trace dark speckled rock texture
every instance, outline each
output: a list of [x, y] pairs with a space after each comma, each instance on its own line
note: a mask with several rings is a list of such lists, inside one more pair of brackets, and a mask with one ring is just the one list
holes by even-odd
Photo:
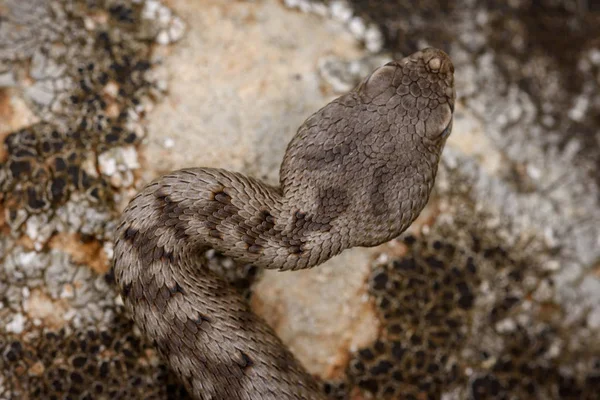
[[293, 276], [258, 272], [251, 265], [237, 271], [229, 259], [208, 252], [209, 266], [231, 278], [313, 374], [322, 376], [324, 389], [334, 399], [595, 399], [600, 391], [600, 8], [593, 1], [475, 1], [267, 0], [251, 2], [124, 0], [2, 0], [0, 10], [0, 399], [175, 399], [187, 397], [124, 311], [109, 269], [115, 218], [140, 185], [167, 169], [183, 167], [182, 161], [231, 168], [273, 181], [287, 141], [304, 118], [382, 63], [431, 45], [449, 53], [455, 66], [457, 100], [453, 133], [446, 144], [433, 198], [409, 234], [382, 247], [345, 253], [335, 263]]

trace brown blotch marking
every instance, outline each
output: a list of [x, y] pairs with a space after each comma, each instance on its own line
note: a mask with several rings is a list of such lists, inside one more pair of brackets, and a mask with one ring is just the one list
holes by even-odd
[[145, 288], [139, 280], [134, 280], [136, 281], [132, 281], [129, 285], [128, 292], [128, 297], [130, 297], [137, 301], [140, 301], [146, 298], [146, 292]]
[[211, 200], [214, 200], [222, 204], [226, 205], [231, 203], [231, 196], [222, 190], [221, 191], [213, 192], [212, 195]]
[[206, 228], [208, 229], [208, 236], [217, 239], [223, 239], [223, 233], [216, 228], [225, 221], [232, 220], [232, 225], [237, 226], [240, 224], [236, 223], [236, 218], [239, 218], [238, 213], [240, 209], [231, 203], [231, 196], [222, 189], [217, 191], [212, 192], [210, 196], [210, 201], [204, 203], [202, 208], [199, 212], [206, 218], [204, 223]]
[[176, 282], [174, 286], [169, 289], [171, 293], [172, 294], [174, 295], [178, 293], [185, 295], [185, 292], [183, 288]]
[[[146, 287], [151, 300], [153, 300], [153, 305], [155, 305], [157, 309], [160, 313], [164, 313], [166, 309], [168, 303], [172, 296], [173, 296], [169, 288], [165, 284], [159, 288], [152, 290], [152, 287]], [[153, 281], [150, 286], [153, 286], [157, 282]], [[154, 294], [154, 296], [151, 295]]]
[[303, 245], [299, 245], [301, 246], [290, 246], [289, 249], [290, 254], [296, 255], [300, 255], [304, 252]]
[[240, 393], [244, 393], [244, 390], [247, 383], [248, 376], [243, 373], [243, 369], [240, 369], [238, 364], [233, 365], [230, 363], [219, 363], [211, 367], [212, 372], [222, 374], [222, 371], [227, 371], [228, 379], [223, 379], [221, 380], [213, 386], [214, 393], [213, 391], [211, 398], [218, 399], [229, 399], [237, 397]]
[[261, 216], [264, 220], [269, 226], [269, 228], [273, 228], [275, 225], [275, 218], [271, 215], [269, 211], [265, 210], [261, 211]]
[[[184, 290], [177, 282], [172, 287], [163, 283], [159, 284], [157, 281], [152, 268], [145, 268], [140, 271], [139, 277], [131, 284], [131, 297], [137, 300], [144, 300], [159, 313], [164, 313], [171, 299], [179, 293], [185, 294]], [[138, 253], [138, 257], [145, 262], [142, 255], [145, 254], [143, 248], [135, 247], [134, 248]]]
[[260, 254], [262, 251], [263, 247], [258, 245], [252, 245], [247, 248], [248, 252], [254, 254]]
[[146, 233], [142, 237], [143, 240], [139, 240], [137, 244], [145, 249], [150, 249], [146, 251], [142, 251], [141, 255], [146, 263], [151, 263], [157, 261], [165, 263], [173, 263], [175, 260], [173, 251], [167, 251], [163, 246], [159, 246], [156, 244], [156, 240], [152, 235], [149, 240]]
[[259, 214], [256, 228], [254, 230], [258, 235], [265, 234], [270, 234], [274, 233], [273, 230], [275, 226], [276, 220], [268, 210], [261, 210]]
[[155, 198], [164, 202], [165, 203], [170, 203], [170, 199], [168, 194], [163, 191], [164, 188], [162, 187], [157, 190], [154, 193]]
[[[157, 226], [169, 227], [172, 232], [174, 238], [179, 241], [185, 241], [190, 237], [185, 231], [185, 224], [182, 222], [178, 224], [174, 224], [171, 222], [177, 220], [179, 216], [183, 215], [185, 208], [185, 204], [181, 204], [172, 200], [169, 195], [164, 193], [162, 186], [154, 193], [156, 200], [153, 205], [157, 210], [161, 210], [159, 218], [156, 225]], [[156, 243], [156, 241], [153, 237], [152, 239], [147, 239], [152, 241], [152, 243]], [[166, 258], [172, 260], [172, 255], [169, 257], [167, 252]]]
[[326, 217], [322, 217], [320, 223], [328, 224], [346, 211], [350, 204], [350, 201], [347, 190], [338, 187], [330, 186], [331, 187], [319, 188], [318, 199], [318, 204], [317, 215]]
[[371, 211], [373, 215], [377, 216], [382, 215], [388, 213], [389, 207], [385, 200], [384, 192], [387, 185], [387, 181], [385, 172], [385, 168], [382, 166], [376, 168], [373, 172], [371, 183], [369, 190], [370, 191]]
[[220, 239], [222, 239], [222, 236], [221, 232], [217, 230], [217, 224], [213, 222], [207, 220], [204, 222], [204, 226], [208, 229], [208, 235], [213, 238]]
[[[261, 245], [257, 244], [258, 238], [259, 237], [255, 237], [253, 233], [249, 232], [253, 234], [253, 236], [250, 236], [246, 234], [243, 234], [242, 239], [247, 246], [248, 253], [249, 252], [255, 254], [257, 254], [261, 252], [263, 248]], [[245, 230], [246, 233], [249, 230]]]
[[329, 231], [332, 227], [330, 223], [333, 218], [329, 217], [326, 212], [321, 212], [318, 208], [317, 214], [313, 215], [308, 215], [304, 212], [298, 211], [294, 214], [293, 223], [294, 229], [304, 236], [304, 232], [325, 232]]
[[[344, 142], [329, 150], [321, 148], [312, 150], [309, 154], [301, 154], [300, 160], [304, 161], [304, 164], [300, 167], [307, 170], [317, 171], [331, 168], [331, 164], [343, 165], [344, 159], [355, 150], [356, 146], [355, 144]], [[335, 126], [334, 122], [331, 126]]]
[[171, 230], [174, 232], [174, 236], [176, 240], [184, 240], [188, 238], [189, 236], [186, 232], [184, 228], [181, 226], [176, 226]]
[[306, 213], [301, 211], [296, 211], [294, 214], [292, 224], [292, 228], [294, 232], [300, 231], [304, 231], [309, 224], [312, 217], [308, 216], [308, 218]]
[[253, 366], [255, 364], [254, 363], [248, 355], [244, 352], [240, 350], [238, 350], [240, 354], [240, 359], [238, 364], [242, 370], [244, 370]]
[[162, 247], [154, 247], [153, 251], [152, 252], [152, 258], [155, 260], [163, 260], [164, 252], [164, 248]]
[[248, 252], [254, 254], [259, 254], [263, 251], [266, 241], [262, 237], [271, 237], [275, 235], [274, 229], [275, 225], [275, 219], [268, 210], [261, 210], [258, 214], [251, 219], [251, 223], [245, 223], [242, 219], [238, 225], [237, 231], [241, 236], [243, 241], [246, 243]]
[[221, 236], [220, 232], [215, 229], [209, 231], [209, 236], [213, 238], [219, 239], [223, 239], [222, 234]]
[[159, 259], [163, 262], [167, 262], [174, 263], [175, 259], [174, 258], [174, 253], [172, 252], [164, 252], [163, 250], [163, 254], [161, 258]]
[[309, 232], [328, 232], [333, 226], [329, 223], [332, 219], [324, 215], [308, 215], [302, 211], [298, 210], [293, 214], [291, 229], [281, 234], [281, 245], [288, 248], [289, 254], [299, 256], [305, 252], [304, 246], [306, 242], [305, 238]]
[[202, 314], [198, 313], [196, 318], [192, 321], [199, 325], [200, 325], [204, 322], [210, 323], [212, 322], [210, 318]]
[[124, 298], [127, 298], [129, 295], [132, 287], [132, 283], [128, 283], [123, 286], [121, 293]]

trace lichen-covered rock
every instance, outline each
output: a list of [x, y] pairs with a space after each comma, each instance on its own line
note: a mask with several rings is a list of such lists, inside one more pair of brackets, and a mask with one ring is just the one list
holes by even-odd
[[553, 285], [547, 273], [534, 258], [524, 259], [509, 246], [503, 248], [502, 241], [489, 232], [472, 230], [471, 237], [453, 234], [450, 226], [434, 226], [431, 233], [419, 239], [409, 235], [403, 238], [407, 248], [405, 257], [391, 259], [375, 267], [369, 281], [370, 291], [384, 325], [380, 338], [369, 347], [363, 348], [355, 353], [348, 366], [349, 387], [355, 386], [379, 399], [462, 398], [487, 399], [516, 398], [557, 398], [592, 399], [596, 397], [600, 374], [600, 354], [584, 350], [594, 348], [596, 330], [573, 337], [565, 336], [560, 317], [560, 306], [545, 299], [537, 300], [530, 296], [544, 285]]
[[457, 383], [459, 376], [459, 367], [457, 357], [465, 340], [466, 326], [470, 320], [469, 311], [474, 307], [475, 289], [478, 285], [477, 269], [473, 257], [457, 249], [454, 245], [436, 240], [429, 249], [426, 243], [422, 248], [414, 245], [415, 239], [409, 236], [406, 241], [415, 247], [405, 258], [392, 261], [374, 269], [369, 282], [370, 292], [385, 323], [381, 338], [370, 347], [359, 350], [349, 365], [349, 376], [359, 387], [375, 394], [377, 398], [397, 398], [411, 394], [417, 399], [421, 392], [439, 397], [443, 389]]
[[0, 335], [0, 367], [3, 372], [3, 377], [0, 381], [0, 397], [15, 399], [54, 399], [65, 398], [92, 399], [143, 399], [187, 398], [184, 390], [163, 366], [153, 348], [141, 340], [132, 322], [123, 315], [117, 315], [114, 319], [107, 321], [107, 328], [98, 328], [93, 326], [75, 330], [64, 328], [56, 331], [46, 330], [34, 339], [30, 337], [24, 339], [18, 335]]
[[182, 33], [171, 27], [182, 25], [181, 21], [157, 1], [61, 1], [57, 2], [8, 0], [4, 6], [5, 17], [0, 27], [0, 73], [6, 86], [13, 86], [19, 91], [41, 121], [9, 133], [5, 139], [5, 155], [0, 170], [0, 188], [4, 194], [2, 201], [8, 223], [14, 232], [30, 215], [49, 212], [69, 200], [72, 193], [83, 193], [100, 208], [113, 199], [113, 186], [95, 167], [99, 154], [117, 146], [137, 143], [144, 133], [139, 119], [144, 115], [148, 103], [160, 97], [162, 84], [149, 73], [155, 61], [152, 57], [152, 41], [158, 41], [164, 31], [175, 41]]
[[[135, 148], [144, 134], [141, 119], [151, 104], [162, 96], [164, 85], [153, 74], [155, 42], [166, 43], [179, 39], [183, 28], [182, 21], [158, 1], [19, 1], [7, 0], [0, 5], [0, 106], [7, 121], [2, 127], [3, 148], [0, 154], [0, 220], [3, 232], [0, 238], [0, 371], [0, 398], [56, 398], [65, 396], [133, 398], [161, 393], [165, 396], [167, 375], [146, 343], [136, 336], [119, 305], [107, 273], [112, 250], [111, 237], [116, 218], [115, 205], [123, 196], [120, 191], [134, 186], [132, 171], [139, 167]], [[123, 389], [123, 378], [130, 380], [133, 386]], [[106, 167], [113, 158], [114, 172]], [[157, 379], [165, 385], [154, 386]]]
[[[139, 187], [160, 172], [197, 162], [246, 170], [275, 183], [282, 152], [295, 127], [336, 92], [347, 90], [376, 64], [432, 44], [449, 52], [456, 67], [457, 99], [453, 132], [445, 149], [434, 196], [409, 236], [356, 257], [343, 258], [306, 279], [272, 275], [255, 287], [271, 289], [252, 295], [252, 304], [272, 321], [285, 341], [325, 379], [324, 390], [331, 398], [500, 399], [595, 399], [600, 388], [600, 178], [599, 120], [600, 112], [600, 11], [590, 3], [563, 1], [519, 2], [487, 1], [449, 1], [295, 0], [255, 2], [124, 0], [6, 0], [0, 4], [0, 290], [0, 398], [187, 398], [152, 349], [130, 322], [113, 287], [110, 269], [113, 231], [118, 213]], [[257, 271], [251, 265], [237, 270], [231, 261], [209, 251], [208, 266], [223, 273], [248, 296]], [[359, 314], [362, 321], [379, 320], [358, 344], [347, 337], [359, 324], [348, 327]], [[189, 40], [178, 54], [166, 45], [182, 37], [185, 24], [165, 3], [189, 19]], [[180, 85], [169, 100], [147, 117], [166, 90], [165, 71]], [[341, 298], [353, 294], [362, 297], [329, 308], [313, 292]], [[298, 315], [282, 315], [300, 294], [310, 299]], [[347, 262], [358, 272], [351, 285], [338, 276]], [[332, 353], [310, 343], [325, 338], [336, 346]], [[146, 120], [151, 123], [148, 145], [143, 144]], [[347, 43], [352, 36], [365, 46], [366, 51]], [[282, 6], [315, 15], [298, 14]], [[296, 284], [296, 290], [278, 290]]]

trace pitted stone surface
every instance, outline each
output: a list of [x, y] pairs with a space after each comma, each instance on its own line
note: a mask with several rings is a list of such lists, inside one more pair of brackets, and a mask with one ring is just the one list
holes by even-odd
[[[192, 20], [202, 46], [209, 30], [229, 26], [219, 22], [229, 17], [231, 31], [253, 20], [259, 28], [280, 20], [306, 42], [289, 40], [267, 57], [272, 63], [286, 48], [291, 55], [315, 43], [342, 63], [318, 63], [319, 52], [311, 50], [289, 64], [303, 62], [299, 79], [286, 75], [287, 54], [268, 83], [291, 90], [275, 105], [259, 102], [260, 109], [279, 117], [265, 118], [246, 105], [235, 106], [256, 118], [230, 116], [244, 134], [232, 140], [233, 153], [214, 153], [214, 159], [272, 180], [283, 149], [277, 145], [283, 139], [271, 132], [292, 133], [304, 115], [329, 100], [338, 83], [353, 82], [355, 70], [370, 70], [371, 57], [346, 42], [344, 33], [332, 27], [331, 20], [342, 21], [350, 33], [375, 50], [384, 48], [394, 54], [375, 55], [389, 59], [397, 53], [404, 55], [430, 44], [448, 50], [457, 68], [456, 75], [459, 99], [455, 112], [454, 133], [449, 139], [437, 185], [437, 195], [422, 222], [425, 230], [440, 231], [428, 225], [435, 221], [451, 224], [452, 230], [443, 230], [442, 238], [426, 238], [428, 249], [436, 239], [463, 248], [471, 247], [455, 236], [466, 230], [455, 215], [467, 215], [470, 221], [481, 221], [498, 236], [490, 242], [520, 256], [542, 255], [534, 270], [543, 270], [546, 278], [524, 276], [511, 286], [536, 301], [520, 301], [492, 323], [482, 343], [466, 344], [463, 351], [472, 355], [474, 369], [466, 369], [467, 383], [443, 388], [443, 399], [484, 398], [510, 398], [513, 392], [528, 398], [532, 383], [537, 393], [550, 387], [517, 375], [510, 365], [537, 370], [542, 362], [561, 390], [542, 398], [582, 398], [598, 385], [597, 341], [600, 310], [597, 286], [600, 241], [596, 178], [599, 50], [595, 42], [598, 13], [591, 2], [445, 2], [420, 2], [324, 1], [286, 0], [286, 4], [314, 14], [308, 23], [300, 13], [281, 11], [277, 2], [234, 3], [239, 6], [262, 6], [279, 14], [277, 19], [266, 13], [240, 15], [226, 10], [199, 19], [193, 6], [183, 9], [177, 1], [168, 2]], [[69, 279], [62, 279], [64, 287], [39, 290], [46, 283], [36, 270], [56, 271], [47, 276], [88, 266], [88, 259], [68, 247], [82, 239], [90, 249], [100, 248], [110, 259], [113, 212], [94, 199], [82, 185], [53, 213], [54, 207], [32, 214], [20, 209], [11, 224], [22, 237], [11, 238], [6, 213], [1, 214], [0, 254], [22, 259], [20, 265], [31, 262], [32, 271], [16, 268], [14, 277], [0, 279], [3, 349], [15, 340], [30, 349], [45, 345], [45, 338], [31, 338], [29, 313], [39, 317], [50, 299], [62, 304], [82, 292], [90, 304], [80, 309], [100, 325], [91, 330], [106, 330], [110, 315], [122, 315], [110, 298], [102, 309], [88, 313], [97, 293], [112, 293], [88, 289], [97, 277], [84, 273], [84, 286], [69, 285]], [[119, 210], [134, 192], [130, 182], [154, 178], [147, 161], [168, 166], [183, 153], [173, 145], [193, 139], [183, 136], [155, 138], [158, 150], [146, 158], [119, 146], [101, 152], [99, 174], [94, 172], [96, 151], [85, 152], [79, 163], [89, 176], [106, 181]], [[0, 138], [37, 123], [59, 123], [64, 117], [43, 112], [43, 100], [53, 97], [49, 87], [14, 72], [13, 61], [2, 60], [0, 79]], [[170, 13], [157, 1], [144, 1], [144, 14], [155, 18], [150, 27], [161, 25], [159, 43], [169, 42]], [[0, 390], [39, 388], [22, 376], [23, 364], [13, 364], [19, 374], [0, 374]], [[494, 274], [483, 278], [477, 298], [494, 304], [509, 295], [492, 291], [497, 281]], [[56, 367], [71, 372], [71, 367], [37, 355], [27, 360], [31, 376]], [[157, 368], [138, 369], [124, 362], [116, 371], [124, 379], [155, 377]], [[326, 385], [328, 393], [351, 393], [352, 399], [370, 395], [340, 381]], [[105, 24], [107, 13], [99, 12], [82, 21], [89, 34]], [[262, 79], [250, 81], [239, 97], [268, 94]], [[42, 185], [30, 194], [17, 184], [18, 199], [45, 193], [48, 180], [41, 175], [36, 181]], [[159, 384], [143, 393], [151, 398], [178, 398]], [[52, 74], [61, 69], [37, 57], [34, 72], [38, 78], [46, 66]], [[385, 261], [377, 261], [375, 269], [409, 256], [395, 248]], [[77, 240], [54, 241], [55, 230], [83, 233]], [[112, 98], [118, 86], [111, 84], [102, 89], [109, 111], [115, 112]], [[245, 47], [262, 55], [258, 28]], [[194, 63], [183, 60], [172, 81], [187, 76]], [[35, 35], [25, 35], [20, 52], [39, 47]], [[220, 58], [224, 65], [235, 65], [241, 46]], [[228, 75], [213, 88], [207, 84], [203, 99], [240, 74]], [[296, 95], [304, 100], [321, 89], [324, 97], [309, 104], [292, 101]], [[508, 349], [516, 355], [500, 366], [498, 349]], [[69, 24], [53, 22], [54, 37], [62, 37]], [[128, 2], [104, 1], [99, 8], [112, 5], [126, 11]], [[114, 337], [125, 338], [131, 328], [121, 324]], [[47, 243], [54, 247], [51, 258], [34, 254], [45, 250]], [[254, 140], [245, 136], [265, 126], [265, 134]], [[201, 145], [182, 146], [186, 153], [198, 146], [206, 151], [210, 138]], [[191, 136], [206, 136], [205, 132], [192, 129], [182, 129]], [[80, 335], [69, 329], [60, 344]], [[320, 26], [332, 34], [313, 39]], [[320, 82], [312, 66], [319, 65], [325, 82]], [[193, 104], [191, 98], [174, 98], [173, 103]], [[7, 146], [0, 148], [0, 160], [8, 161]], [[369, 271], [350, 259], [346, 267]], [[280, 35], [281, 24], [274, 27], [269, 40]], [[303, 19], [295, 26], [281, 15]], [[35, 20], [37, 12], [24, 12], [29, 20]], [[419, 243], [410, 256], [419, 259]], [[153, 75], [159, 71], [154, 64], [146, 73]], [[107, 378], [94, 378], [107, 388]], [[528, 272], [533, 264], [525, 263], [521, 270]], [[541, 240], [529, 247], [532, 235]], [[59, 370], [60, 381], [66, 385], [68, 381]], [[189, 112], [199, 113], [200, 106], [192, 106]], [[215, 110], [224, 109], [223, 103], [214, 103]], [[161, 121], [178, 120], [165, 114]], [[285, 283], [277, 293], [286, 296]], [[146, 113], [151, 103], [141, 102]], [[527, 311], [513, 316], [515, 308]], [[3, 358], [2, 371], [10, 368]], [[269, 155], [245, 157], [255, 152]], [[30, 100], [39, 98], [42, 108]], [[164, 91], [164, 80], [156, 85]], [[430, 20], [444, 21], [432, 26]], [[478, 237], [487, 236], [478, 228]]]

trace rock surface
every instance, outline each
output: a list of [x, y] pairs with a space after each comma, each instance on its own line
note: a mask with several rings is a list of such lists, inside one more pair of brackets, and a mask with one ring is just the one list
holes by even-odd
[[600, 389], [600, 174], [600, 27], [600, 11], [592, 3], [561, 1], [524, 2], [464, 1], [268, 0], [251, 2], [126, 0], [81, 1], [3, 0], [0, 4], [0, 159], [0, 371], [0, 399], [61, 397], [68, 393], [83, 398], [187, 398], [151, 347], [131, 324], [114, 289], [110, 269], [113, 230], [119, 211], [142, 184], [169, 170], [192, 165], [228, 168], [276, 183], [279, 163], [289, 139], [304, 119], [341, 92], [348, 90], [375, 66], [428, 45], [446, 49], [455, 64], [458, 97], [453, 132], [445, 149], [433, 199], [408, 235], [374, 249], [352, 249], [315, 270], [287, 273], [240, 268], [216, 254], [207, 254], [210, 267], [221, 270], [249, 295], [254, 310], [263, 315], [311, 372], [328, 381], [323, 388], [333, 398], [475, 398], [594, 399]]

